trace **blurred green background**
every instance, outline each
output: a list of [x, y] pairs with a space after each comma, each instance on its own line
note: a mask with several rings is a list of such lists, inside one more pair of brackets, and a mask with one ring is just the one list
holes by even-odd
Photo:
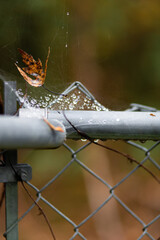
[[112, 109], [124, 109], [132, 102], [137, 102], [143, 104], [159, 107], [160, 66], [159, 68], [160, 56], [160, 2], [156, 0], [151, 1], [147, 0], [132, 1], [124, 0], [119, 1], [115, 0], [103, 0], [95, 1], [87, 0], [82, 5], [81, 1], [68, 0], [26, 0], [24, 4], [21, 0], [10, 1], [12, 0], [4, 1], [0, 0], [0, 63], [1, 69], [13, 74], [20, 82], [23, 81], [14, 64], [18, 60], [21, 66], [21, 57], [16, 48], [20, 48], [33, 55], [37, 60], [38, 56], [44, 64], [49, 46], [51, 47], [51, 52], [48, 67], [46, 83], [49, 88], [59, 91], [64, 90], [72, 81], [81, 81], [95, 96], [103, 105]]
[[[40, 58], [44, 66], [49, 46], [52, 48], [48, 64], [46, 86], [50, 89], [58, 92], [62, 91], [74, 81], [79, 81], [84, 84], [100, 103], [112, 110], [124, 110], [133, 102], [147, 105], [159, 108], [160, 68], [160, 0], [98, 0], [88, 0], [84, 2], [73, 0], [6, 0], [0, 0], [0, 67], [8, 76], [12, 75], [12, 79], [16, 80], [20, 87], [24, 88], [25, 84], [14, 64], [17, 60], [22, 67], [21, 57], [17, 49], [20, 48], [32, 55], [35, 59]], [[78, 222], [94, 210], [106, 198], [105, 189], [101, 189], [99, 185], [93, 181], [75, 167], [59, 180], [46, 194], [51, 201], [73, 219]], [[132, 219], [125, 217], [122, 209], [113, 204], [106, 206], [106, 210], [99, 214], [99, 218], [92, 220], [84, 226], [83, 232], [91, 239], [136, 239], [141, 233], [136, 222]], [[31, 150], [19, 151], [19, 162], [26, 162], [32, 165], [34, 173], [32, 182], [40, 188], [63, 167], [72, 157], [61, 148], [56, 150], [35, 151]], [[148, 196], [148, 192], [152, 190], [152, 194], [158, 201], [157, 189], [154, 185], [154, 180], [149, 181], [143, 170], [128, 182], [132, 185], [126, 183], [118, 193], [137, 214], [141, 214], [148, 221], [157, 215], [157, 201], [150, 204], [151, 200]], [[114, 184], [118, 181], [134, 167], [119, 157], [115, 157], [114, 153], [110, 153], [92, 146], [91, 151], [87, 151], [81, 156], [87, 163], [110, 183]], [[43, 218], [38, 216], [38, 210], [33, 210], [20, 224], [20, 240], [37, 239], [49, 239], [50, 234]], [[73, 229], [69, 226], [59, 217], [44, 206], [58, 238], [63, 240], [69, 238]], [[33, 203], [20, 189], [20, 215]], [[128, 153], [134, 153], [137, 159], [140, 160], [139, 154], [122, 143], [107, 143]], [[95, 190], [93, 198], [99, 202], [94, 205], [89, 198], [91, 188]], [[35, 96], [41, 94], [40, 90], [31, 88]], [[153, 227], [153, 233], [158, 237], [158, 225]], [[76, 142], [71, 144], [76, 150], [82, 143]], [[144, 206], [144, 195], [148, 203]], [[143, 180], [142, 185], [138, 182]], [[96, 163], [98, 158], [100, 164]], [[115, 232], [116, 226], [119, 230]]]

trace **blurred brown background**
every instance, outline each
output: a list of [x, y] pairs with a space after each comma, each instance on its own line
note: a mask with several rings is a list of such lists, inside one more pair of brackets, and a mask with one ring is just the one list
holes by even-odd
[[97, 98], [100, 102], [112, 109], [122, 109], [132, 102], [136, 102], [148, 105], [152, 105], [159, 107], [158, 101], [159, 99], [160, 70], [159, 66], [160, 52], [160, 4], [158, 0], [148, 1], [150, 0], [130, 1], [126, 0], [118, 1], [114, 0], [110, 1], [106, 0], [94, 1], [88, 0], [83, 3], [81, 1], [61, 0], [49, 0], [45, 1], [41, 0], [30, 1], [28, 0], [23, 3], [19, 0], [13, 1], [1, 1], [0, 14], [1, 14], [0, 27], [0, 64], [2, 69], [14, 74], [21, 81], [22, 81], [14, 65], [17, 60], [22, 61], [16, 48], [21, 48], [30, 53], [36, 58], [40, 58], [44, 63], [49, 45], [51, 48], [51, 55], [49, 61], [47, 77], [47, 83], [50, 87], [63, 90], [70, 83], [77, 80], [85, 84]]
[[[49, 46], [51, 47], [51, 54], [49, 59], [46, 83], [47, 87], [59, 93], [75, 81], [80, 81], [87, 87], [100, 103], [112, 110], [125, 110], [131, 102], [135, 102], [159, 108], [160, 66], [160, 0], [137, 0], [132, 1], [126, 0], [101, 0], [97, 1], [87, 0], [85, 2], [72, 0], [27, 0], [23, 2], [19, 0], [11, 1], [0, 0], [0, 68], [8, 74], [12, 74], [20, 85], [25, 84], [14, 65], [17, 60], [21, 63], [21, 57], [16, 48], [20, 48], [33, 55], [35, 59], [40, 58], [44, 64]], [[105, 200], [109, 193], [106, 189], [85, 173], [75, 166], [56, 182], [54, 186], [46, 192], [47, 196], [56, 206], [77, 223], [82, 220]], [[112, 201], [91, 220], [84, 226], [82, 231], [88, 239], [113, 239], [137, 239], [142, 232], [142, 226], [126, 213], [116, 202]], [[141, 170], [118, 189], [117, 193], [133, 211], [147, 223], [157, 216], [159, 211], [158, 200], [160, 196], [158, 186], [153, 179]], [[40, 188], [63, 167], [71, 158], [62, 148], [48, 151], [35, 151], [31, 150], [19, 151], [19, 162], [27, 162], [33, 166], [33, 183]], [[91, 146], [89, 150], [80, 155], [82, 160], [113, 186], [134, 167], [125, 160], [97, 147]], [[51, 239], [50, 233], [42, 216], [38, 216], [38, 210], [34, 209], [20, 224], [20, 240], [45, 239]], [[73, 230], [65, 221], [42, 204], [48, 214], [57, 238], [61, 240], [69, 239]], [[20, 188], [19, 209], [20, 216], [29, 206], [32, 202]], [[139, 160], [143, 159], [141, 154], [134, 149], [130, 148], [125, 144], [108, 142], [111, 146], [133, 154]], [[153, 234], [157, 239], [160, 234], [158, 222], [150, 228]], [[76, 148], [82, 143], [71, 143]], [[151, 164], [147, 165], [158, 174]], [[154, 156], [158, 160], [158, 150]], [[35, 95], [40, 93], [33, 90]]]

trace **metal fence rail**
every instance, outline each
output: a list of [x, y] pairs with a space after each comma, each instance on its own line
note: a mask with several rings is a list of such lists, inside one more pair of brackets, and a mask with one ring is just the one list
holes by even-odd
[[[125, 181], [131, 183], [131, 179], [139, 169], [141, 164], [147, 164], [149, 163], [154, 166], [153, 170], [153, 174], [157, 175], [157, 173], [160, 169], [159, 161], [155, 160], [151, 155], [154, 150], [159, 148], [160, 141], [160, 126], [159, 122], [160, 116], [160, 112], [153, 108], [136, 104], [132, 104], [130, 108], [122, 112], [116, 112], [108, 111], [96, 101], [92, 94], [81, 84], [75, 81], [63, 94], [68, 94], [78, 89], [86, 98], [91, 100], [91, 104], [100, 111], [68, 111], [65, 107], [64, 109], [67, 117], [77, 128], [88, 135], [93, 139], [121, 139], [125, 140], [124, 144], [128, 144], [136, 150], [141, 151], [141, 161], [139, 161], [140, 165], [135, 166], [122, 177], [115, 184], [111, 184], [109, 180], [107, 180], [90, 167], [88, 166], [87, 162], [82, 162], [83, 159], [79, 159], [79, 154], [87, 150], [93, 143], [89, 141], [85, 142], [82, 146], [74, 150], [70, 144], [64, 141], [64, 134], [61, 138], [61, 144], [63, 141], [63, 151], [67, 151], [70, 155], [70, 159], [60, 171], [51, 178], [40, 188], [34, 185], [29, 181], [31, 177], [30, 168], [27, 166], [21, 166], [22, 172], [26, 174], [25, 176], [22, 174], [23, 179], [27, 184], [35, 192], [36, 202], [40, 203], [42, 202], [66, 221], [73, 229], [73, 233], [69, 239], [90, 239], [83, 232], [83, 226], [96, 216], [101, 211], [114, 199], [122, 208], [127, 213], [135, 219], [135, 222], [139, 224], [139, 232], [136, 239], [144, 239], [144, 237], [148, 237], [148, 239], [159, 239], [160, 235], [159, 227], [154, 235], [150, 229], [156, 222], [157, 224], [160, 220], [160, 213], [159, 215], [160, 206], [156, 213], [152, 219], [144, 220], [137, 212], [127, 205], [124, 198], [122, 199], [116, 192]], [[72, 219], [52, 202], [49, 201], [44, 195], [45, 190], [54, 185], [57, 179], [66, 173], [73, 165], [80, 169], [91, 176], [105, 188], [106, 193], [108, 193], [107, 197], [88, 215], [84, 214], [84, 218], [77, 223], [74, 219]], [[27, 109], [21, 109], [19, 113], [19, 117], [15, 117], [13, 123], [12, 127], [18, 123], [20, 127], [20, 131], [24, 136], [23, 143], [24, 147], [29, 147], [28, 143], [26, 130], [22, 130], [27, 126], [28, 130], [31, 122], [35, 121], [38, 126], [37, 131], [35, 125], [35, 135], [38, 130], [44, 127], [44, 131], [46, 134], [47, 128], [43, 121], [39, 119], [45, 117], [52, 122], [56, 119], [59, 124], [63, 124], [66, 131], [66, 135], [67, 139], [80, 139], [83, 137], [77, 133], [65, 118], [61, 110], [52, 110], [59, 100], [58, 98], [46, 109], [32, 111]], [[7, 228], [4, 236], [6, 236], [7, 240], [18, 240], [17, 231], [17, 224], [36, 206], [34, 202], [27, 211], [18, 219], [15, 217], [13, 221], [7, 223]], [[11, 131], [10, 125], [11, 117], [6, 118], [0, 119], [0, 130], [3, 129], [5, 119], [6, 127]], [[153, 140], [149, 147], [144, 146], [139, 142], [130, 140], [139, 140]], [[8, 136], [3, 135], [6, 145], [1, 145], [7, 148]], [[45, 139], [52, 134], [49, 130], [44, 139]], [[45, 147], [52, 147], [51, 145], [47, 145], [47, 140], [45, 140]], [[42, 147], [42, 145], [35, 144], [34, 148]], [[157, 186], [158, 182], [154, 181], [151, 183]], [[13, 139], [8, 147], [13, 148], [12, 143]], [[21, 147], [18, 143], [18, 136], [17, 141], [17, 148]], [[16, 175], [13, 171], [8, 175]], [[12, 194], [10, 189], [10, 200]], [[3, 142], [0, 138], [0, 145]], [[10, 213], [15, 216], [17, 213]], [[11, 207], [7, 210], [11, 212]], [[15, 178], [11, 181], [16, 182]], [[4, 182], [8, 182], [6, 178]], [[17, 127], [14, 128], [18, 131]], [[17, 164], [15, 163], [15, 169]]]
[[0, 116], [0, 148], [3, 149], [7, 149], [28, 148], [55, 148], [61, 145], [64, 141], [66, 136], [64, 126], [59, 121], [55, 120], [51, 120], [50, 122], [56, 127], [58, 126], [64, 129], [64, 132], [55, 131], [51, 131], [51, 130], [47, 124], [42, 120], [44, 119], [31, 119], [15, 117], [4, 116]]
[[[19, 113], [20, 117], [10, 117], [0, 116], [0, 148], [14, 149], [17, 148], [54, 148], [60, 146], [64, 142], [65, 138], [70, 139], [81, 139], [82, 137], [69, 123], [65, 118], [62, 111], [48, 111], [47, 114], [48, 120], [55, 126], [59, 126], [66, 130], [67, 137], [64, 130], [64, 133], [56, 131], [52, 132], [43, 120], [46, 114], [46, 110], [34, 110], [34, 116], [33, 114], [33, 110], [31, 111], [25, 109], [21, 109]], [[156, 140], [160, 140], [160, 126], [159, 122], [160, 116], [160, 111], [155, 114], [148, 112], [128, 112], [102, 111], [98, 112], [92, 111], [65, 111], [65, 115], [70, 120], [73, 125], [93, 139], [121, 139]]]

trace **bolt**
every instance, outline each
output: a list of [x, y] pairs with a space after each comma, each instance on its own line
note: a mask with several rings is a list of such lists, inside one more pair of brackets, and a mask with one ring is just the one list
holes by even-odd
[[21, 169], [19, 169], [17, 173], [22, 181], [27, 181], [27, 172], [25, 170]]

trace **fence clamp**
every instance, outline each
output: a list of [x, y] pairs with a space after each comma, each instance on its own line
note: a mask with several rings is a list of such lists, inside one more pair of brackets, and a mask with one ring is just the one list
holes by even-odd
[[[21, 180], [24, 181], [28, 181], [32, 179], [32, 169], [30, 165], [26, 164], [19, 164], [13, 165], [13, 169], [10, 165], [6, 164], [8, 165], [0, 165], [0, 182], [6, 183], [7, 182], [16, 182]], [[16, 174], [15, 172], [16, 170]]]

